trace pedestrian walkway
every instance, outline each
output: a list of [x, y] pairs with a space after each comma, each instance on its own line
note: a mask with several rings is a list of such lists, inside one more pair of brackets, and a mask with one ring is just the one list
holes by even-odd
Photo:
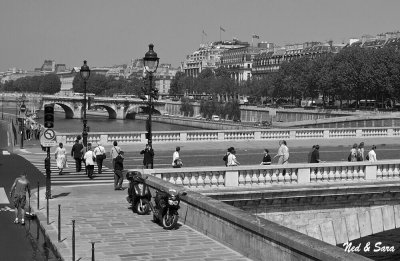
[[[64, 169], [63, 170], [63, 174], [59, 176], [59, 172], [54, 159], [51, 163], [51, 180], [52, 184], [57, 185], [87, 184], [113, 184], [114, 180], [114, 175], [113, 170], [103, 166], [101, 174], [98, 174], [98, 169], [96, 164], [95, 166], [93, 179], [89, 179], [85, 172], [84, 166], [81, 172], [75, 172], [75, 161], [69, 161], [68, 163], [69, 167]], [[35, 152], [37, 153], [21, 153], [20, 155], [30, 162], [42, 173], [46, 176], [46, 171], [44, 165], [44, 161], [47, 154], [45, 153]]]
[[[181, 224], [176, 230], [165, 230], [160, 226], [152, 221], [152, 215], [140, 215], [133, 213], [125, 198], [128, 191], [115, 191], [112, 185], [93, 185], [91, 186], [57, 186], [52, 189], [53, 198], [50, 202], [49, 223], [47, 225], [45, 202], [45, 190], [40, 191], [40, 210], [33, 209], [38, 214], [38, 218], [50, 239], [52, 243], [64, 260], [72, 260], [72, 220], [75, 220], [75, 260], [91, 260], [91, 242], [95, 242], [95, 259], [104, 261], [129, 260], [151, 260], [155, 261], [182, 260], [199, 260], [203, 261], [226, 260], [232, 261], [237, 260], [250, 260], [224, 245], [189, 227]], [[60, 205], [61, 213], [61, 232], [60, 236], [61, 242], [58, 242], [58, 205]], [[32, 206], [36, 207], [36, 194], [35, 192]], [[185, 219], [185, 213], [180, 213], [181, 220]]]

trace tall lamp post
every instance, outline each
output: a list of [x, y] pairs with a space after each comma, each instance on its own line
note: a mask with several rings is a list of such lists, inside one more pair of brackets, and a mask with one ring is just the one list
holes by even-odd
[[83, 106], [84, 110], [83, 117], [83, 133], [82, 131], [83, 143], [84, 147], [87, 147], [87, 143], [88, 131], [86, 115], [86, 108], [87, 104], [86, 100], [87, 84], [87, 80], [89, 79], [90, 75], [90, 69], [87, 65], [87, 61], [85, 60], [83, 65], [80, 70], [80, 75], [81, 77], [84, 81], [84, 97]]
[[4, 119], [4, 91], [2, 94], [2, 119]]
[[153, 102], [153, 98], [156, 98], [158, 90], [157, 90], [152, 86], [153, 80], [153, 75], [156, 71], [158, 67], [159, 62], [159, 58], [157, 57], [157, 53], [153, 51], [154, 46], [153, 44], [149, 44], [149, 50], [145, 55], [143, 59], [144, 66], [144, 70], [148, 73], [149, 77], [149, 88], [147, 92], [149, 98], [148, 99], [148, 120], [146, 125], [148, 133], [147, 138], [150, 149], [152, 149], [152, 113], [154, 109]]
[[20, 107], [20, 115], [21, 137], [21, 141], [20, 148], [23, 149], [24, 144], [24, 135], [25, 119], [26, 107], [25, 103], [26, 99], [25, 93], [24, 95], [23, 93], [19, 100], [20, 100], [21, 104], [22, 103]]

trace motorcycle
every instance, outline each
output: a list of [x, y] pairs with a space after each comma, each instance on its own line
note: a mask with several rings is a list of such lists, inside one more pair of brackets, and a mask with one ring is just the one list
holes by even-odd
[[151, 194], [148, 186], [145, 182], [147, 175], [144, 179], [139, 171], [130, 171], [126, 173], [126, 177], [130, 184], [129, 184], [127, 201], [132, 204], [132, 210], [140, 215], [144, 215], [150, 212], [151, 205], [150, 200], [151, 202]]
[[179, 216], [178, 212], [180, 201], [180, 196], [184, 196], [188, 193], [184, 192], [178, 193], [175, 189], [171, 189], [167, 192], [161, 191], [156, 191], [155, 201], [155, 205], [153, 208], [153, 218], [154, 222], [161, 224], [165, 229], [170, 230], [175, 228], [178, 222]]

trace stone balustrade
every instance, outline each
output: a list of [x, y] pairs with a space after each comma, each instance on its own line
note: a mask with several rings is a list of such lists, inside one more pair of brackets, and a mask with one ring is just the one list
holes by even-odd
[[149, 169], [139, 170], [146, 174], [152, 175], [176, 185], [182, 185], [189, 188], [194, 189], [227, 188], [238, 187], [255, 187], [259, 188], [277, 185], [317, 184], [332, 183], [338, 182], [343, 183], [353, 183], [371, 181], [400, 180], [400, 160], [386, 160], [375, 162], [336, 162], [312, 164], [301, 164], [244, 166], [228, 167], [217, 167], [187, 168]]
[[[164, 142], [190, 142], [213, 141], [220, 141], [229, 140], [233, 141], [254, 140], [270, 140], [293, 139], [324, 139], [347, 138], [391, 137], [400, 136], [400, 128], [391, 127], [371, 128], [361, 128], [309, 129], [254, 129], [232, 130], [202, 130], [180, 131], [153, 131], [153, 142], [157, 143]], [[115, 132], [111, 133], [101, 132], [90, 132], [88, 138], [88, 142], [95, 142], [99, 141], [103, 144], [111, 144], [115, 139], [119, 144], [146, 143], [145, 132]], [[73, 144], [77, 135], [81, 135], [81, 133], [57, 133], [57, 141], [68, 145]]]

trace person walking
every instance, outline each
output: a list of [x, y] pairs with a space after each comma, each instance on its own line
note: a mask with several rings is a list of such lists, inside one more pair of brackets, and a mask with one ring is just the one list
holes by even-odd
[[280, 146], [278, 150], [277, 155], [274, 156], [274, 158], [278, 157], [278, 165], [283, 165], [288, 164], [289, 154], [289, 150], [287, 146], [287, 144], [285, 140], [282, 140], [278, 142]]
[[59, 171], [59, 175], [63, 175], [62, 174], [63, 169], [67, 167], [67, 163], [66, 150], [63, 146], [63, 143], [59, 143], [59, 148], [58, 146], [55, 152], [56, 165], [57, 165]]
[[26, 194], [27, 192], [29, 196], [29, 199], [31, 195], [29, 179], [28, 181], [27, 177], [27, 173], [23, 172], [20, 177], [16, 178], [11, 188], [10, 193], [10, 198], [11, 198], [15, 208], [15, 218], [14, 223], [17, 224], [19, 223], [19, 214], [21, 211], [21, 224], [24, 226], [25, 222], [24, 218], [25, 214]]
[[93, 179], [94, 165], [95, 157], [93, 152], [92, 149], [91, 143], [88, 143], [87, 146], [87, 150], [84, 156], [85, 163], [86, 169], [87, 174], [90, 179]]
[[76, 172], [80, 172], [82, 168], [83, 148], [84, 149], [83, 145], [81, 143], [80, 144], [78, 139], [76, 139], [74, 144], [71, 150], [71, 157], [73, 157], [75, 161]]
[[123, 180], [123, 168], [124, 170], [123, 164], [124, 156], [123, 158], [124, 153], [123, 151], [119, 151], [119, 152], [116, 158], [115, 158], [114, 177], [114, 190], [123, 190], [122, 186]]
[[229, 148], [228, 148], [226, 153], [223, 158], [223, 160], [225, 164], [226, 167], [228, 163], [228, 159], [230, 152], [230, 151], [232, 147], [231, 147]]
[[364, 142], [361, 142], [358, 147], [357, 154], [357, 161], [364, 161]]
[[366, 157], [366, 161], [367, 160], [370, 162], [375, 162], [377, 161], [376, 154], [375, 149], [376, 151], [376, 147], [374, 144], [371, 149], [368, 153]]
[[315, 148], [315, 144], [314, 146], [313, 144], [312, 149], [308, 154], [308, 161], [306, 162], [311, 163], [311, 156]]
[[181, 168], [183, 165], [182, 161], [181, 161], [179, 153], [180, 151], [180, 147], [178, 146], [173, 154], [173, 158], [172, 163], [173, 168]]
[[119, 146], [118, 148], [118, 144], [117, 141], [114, 141], [113, 144], [113, 148], [112, 146], [110, 154], [111, 156], [113, 169], [115, 170], [115, 160], [121, 150]]
[[230, 155], [229, 153], [228, 159], [227, 166], [236, 166], [241, 164], [237, 161], [236, 155], [236, 152], [234, 148], [235, 147], [230, 147], [229, 149]]
[[268, 149], [264, 149], [264, 155], [261, 163], [259, 164], [262, 165], [271, 165], [271, 156], [269, 155], [269, 151]]
[[96, 161], [98, 168], [98, 174], [101, 174], [103, 161], [106, 158], [105, 149], [101, 144], [100, 142], [97, 142], [97, 146], [94, 150], [94, 154], [96, 159]]
[[146, 144], [146, 148], [139, 153], [144, 155], [143, 162], [144, 168], [145, 166], [147, 170], [148, 169], [150, 164], [151, 169], [153, 169], [153, 166], [154, 152], [152, 148], [151, 149], [149, 144]]
[[315, 145], [314, 149], [311, 154], [310, 161], [310, 163], [319, 163], [323, 161], [320, 160], [319, 151], [320, 147], [319, 145]]
[[350, 153], [348, 157], [348, 161], [351, 162], [356, 162], [357, 160], [357, 155], [358, 147], [357, 143], [354, 143], [352, 149], [351, 148]]

